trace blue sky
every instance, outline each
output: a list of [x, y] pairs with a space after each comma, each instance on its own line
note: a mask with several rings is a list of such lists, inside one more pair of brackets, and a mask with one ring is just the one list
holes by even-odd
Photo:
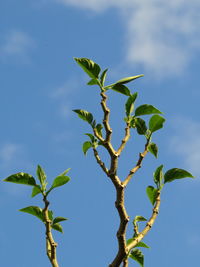
[[[86, 138], [84, 134], [90, 130], [87, 124], [78, 119], [71, 109], [86, 109], [99, 118], [102, 114], [99, 105], [98, 88], [86, 86], [88, 78], [75, 63], [72, 57], [88, 57], [100, 64], [104, 68], [109, 67], [108, 82], [114, 82], [123, 77], [145, 73], [144, 77], [130, 84], [130, 91], [139, 93], [137, 104], [152, 104], [163, 111], [166, 121], [164, 129], [155, 134], [153, 141], [160, 147], [158, 160], [154, 159], [152, 155], [148, 155], [141, 169], [127, 188], [127, 209], [130, 216], [141, 215], [149, 217], [151, 213], [151, 206], [145, 194], [145, 187], [152, 184], [152, 173], [158, 165], [164, 164], [165, 170], [175, 167], [186, 169], [196, 176], [195, 180], [187, 179], [169, 184], [164, 188], [159, 216], [152, 230], [145, 239], [151, 248], [145, 251], [145, 267], [180, 267], [197, 266], [199, 261], [200, 230], [199, 226], [200, 186], [199, 180], [200, 170], [200, 136], [199, 104], [200, 34], [199, 1], [171, 0], [167, 1], [151, 0], [147, 1], [127, 0], [27, 0], [16, 1], [8, 0], [0, 3], [0, 82], [1, 86], [0, 113], [1, 130], [0, 135], [0, 171], [2, 179], [13, 173], [23, 171], [35, 175], [37, 163], [41, 165], [46, 171], [50, 181], [58, 174], [70, 167], [71, 180], [65, 187], [56, 189], [50, 199], [55, 215], [70, 218], [63, 225], [65, 234], [55, 233], [55, 238], [58, 243], [58, 258], [61, 266], [71, 266], [96, 267], [107, 266], [116, 253], [117, 245], [115, 237], [118, 221], [114, 205], [115, 195], [111, 184], [96, 164], [91, 152], [85, 157], [80, 149]], [[1, 215], [0, 246], [1, 266], [30, 267], [50, 266], [45, 253], [44, 228], [40, 221], [26, 214], [21, 214], [18, 209], [31, 205], [40, 205], [39, 196], [34, 199], [30, 198], [30, 188], [20, 185], [1, 183], [0, 205]], [[123, 135], [123, 111], [125, 96], [109, 93], [109, 103], [112, 109], [111, 120], [114, 131], [114, 144], [118, 143]], [[121, 160], [119, 174], [123, 177], [135, 162], [138, 154], [143, 148], [143, 138], [133, 136]], [[137, 266], [135, 262], [130, 262], [130, 266]]]

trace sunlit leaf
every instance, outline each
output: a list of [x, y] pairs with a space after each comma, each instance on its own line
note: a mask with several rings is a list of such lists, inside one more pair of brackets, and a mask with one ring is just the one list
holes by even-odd
[[138, 263], [143, 267], [144, 267], [144, 256], [140, 250], [138, 249], [133, 249], [129, 255], [129, 257], [136, 261]]
[[31, 215], [35, 216], [41, 220], [42, 221], [44, 221], [44, 217], [43, 214], [42, 209], [36, 206], [31, 206], [24, 208], [19, 210], [19, 211], [31, 214]]
[[164, 178], [164, 183], [171, 182], [177, 179], [180, 179], [188, 177], [190, 178], [194, 178], [194, 176], [190, 173], [185, 170], [177, 168], [174, 168], [169, 170], [165, 173]]
[[67, 218], [61, 217], [57, 217], [53, 220], [52, 224], [53, 224], [60, 223], [58, 222], [69, 220]]
[[134, 103], [136, 99], [138, 94], [136, 93], [135, 93], [130, 96], [129, 97], [125, 105], [125, 108], [127, 117], [129, 117], [133, 111], [134, 107]]
[[104, 86], [105, 81], [108, 69], [105, 69], [102, 73], [100, 77], [100, 81], [102, 86]]
[[78, 115], [82, 120], [86, 121], [90, 124], [92, 125], [93, 119], [93, 115], [89, 112], [85, 110], [75, 109], [77, 110], [73, 110], [74, 112], [78, 114]]
[[135, 223], [143, 221], [147, 221], [147, 219], [142, 216], [138, 215], [140, 216], [135, 216], [133, 223]]
[[92, 79], [86, 84], [89, 85], [98, 85], [99, 83], [98, 79]]
[[75, 60], [88, 75], [93, 79], [98, 78], [100, 71], [101, 71], [100, 66], [93, 61], [87, 58], [74, 58]]
[[143, 242], [139, 242], [135, 247], [139, 247], [150, 248], [147, 244]]
[[163, 170], [163, 165], [160, 165], [155, 171], [153, 175], [154, 177], [154, 181], [155, 183], [158, 187], [159, 189], [162, 183], [163, 177], [163, 173], [162, 168]]
[[149, 129], [152, 133], [158, 130], [163, 127], [163, 123], [165, 122], [165, 119], [162, 117], [158, 115], [154, 115], [150, 118], [149, 125]]
[[156, 144], [154, 143], [150, 143], [148, 146], [148, 151], [151, 153], [157, 158], [158, 154], [158, 148]]
[[10, 182], [14, 183], [27, 185], [34, 186], [36, 185], [36, 182], [33, 176], [26, 173], [20, 172], [21, 173], [17, 173], [10, 176], [3, 180], [3, 181]]
[[109, 88], [115, 91], [123, 94], [129, 96], [131, 95], [130, 90], [125, 85], [121, 84], [115, 84]]
[[139, 106], [135, 111], [135, 116], [147, 115], [152, 114], [161, 114], [162, 112], [158, 110], [158, 109], [151, 105], [146, 104]]
[[41, 192], [41, 187], [38, 185], [37, 185], [33, 187], [31, 197], [33, 197], [41, 193], [42, 191]]
[[144, 76], [143, 74], [139, 75], [129, 77], [123, 78], [116, 82], [116, 84], [125, 84], [130, 82], [134, 80]]
[[67, 176], [57, 176], [54, 180], [52, 185], [50, 189], [51, 190], [57, 187], [59, 187], [67, 183], [68, 181], [69, 183], [70, 178]]
[[93, 146], [91, 142], [89, 141], [87, 141], [83, 143], [82, 149], [84, 153], [85, 156], [89, 148], [91, 148]]
[[45, 172], [41, 166], [39, 164], [37, 167], [37, 175], [40, 182], [43, 187], [46, 183], [46, 176]]
[[146, 190], [147, 195], [149, 199], [153, 206], [155, 204], [157, 196], [158, 196], [158, 189], [157, 189], [152, 186], [148, 186]]
[[63, 233], [63, 231], [62, 226], [58, 223], [54, 223], [56, 224], [52, 224], [51, 227], [55, 230], [59, 231], [59, 232]]

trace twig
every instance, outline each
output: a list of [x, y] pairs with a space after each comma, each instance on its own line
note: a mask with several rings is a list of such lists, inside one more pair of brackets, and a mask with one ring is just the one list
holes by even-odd
[[125, 147], [126, 144], [130, 137], [130, 125], [128, 122], [125, 129], [125, 134], [124, 138], [123, 138], [120, 146], [118, 150], [117, 149], [117, 154], [120, 155], [122, 151]]
[[48, 207], [50, 203], [49, 202], [46, 197], [46, 195], [44, 195], [43, 200], [45, 204], [45, 206], [43, 210], [44, 217], [44, 221], [46, 229], [46, 249], [47, 255], [52, 265], [52, 267], [59, 267], [56, 256], [56, 250], [57, 244], [54, 240], [51, 231], [51, 220], [49, 218], [49, 212]]
[[132, 168], [129, 173], [125, 180], [123, 181], [123, 185], [126, 186], [128, 184], [132, 177], [136, 172], [140, 167], [141, 169], [141, 165], [144, 158], [148, 152], [148, 147], [150, 140], [151, 139], [148, 139], [145, 145], [145, 149], [144, 149], [143, 153], [141, 153], [139, 154], [139, 158], [135, 166], [135, 167]]
[[152, 215], [147, 223], [145, 227], [137, 236], [138, 237], [135, 237], [131, 243], [127, 245], [127, 247], [128, 251], [129, 251], [135, 247], [144, 237], [149, 231], [152, 227], [156, 219], [159, 212], [160, 202], [160, 191], [158, 191], [158, 195], [157, 196], [155, 205], [153, 209]]
[[94, 148], [93, 149], [94, 155], [98, 164], [99, 164], [102, 169], [106, 174], [108, 176], [109, 176], [109, 172], [104, 163], [104, 161], [103, 163], [99, 155], [97, 150]]

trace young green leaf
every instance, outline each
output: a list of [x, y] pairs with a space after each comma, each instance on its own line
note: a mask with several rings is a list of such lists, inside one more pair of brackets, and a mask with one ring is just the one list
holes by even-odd
[[143, 135], [145, 135], [147, 130], [147, 128], [146, 124], [144, 120], [140, 118], [134, 118], [135, 126], [137, 130], [138, 134]]
[[41, 185], [43, 186], [41, 187], [45, 187], [46, 185], [46, 176], [45, 172], [41, 166], [39, 164], [37, 167], [37, 175]]
[[130, 96], [129, 97], [125, 105], [126, 115], [128, 117], [130, 116], [133, 111], [134, 107], [134, 103], [136, 99], [138, 94], [136, 93], [138, 92], [135, 93]]
[[59, 187], [67, 183], [68, 181], [69, 183], [70, 178], [67, 176], [57, 176], [54, 180], [52, 185], [50, 189], [48, 190], [50, 191], [55, 188], [58, 187]]
[[140, 75], [138, 75], [129, 77], [123, 78], [116, 82], [116, 84], [125, 84], [130, 82], [136, 79], [145, 76], [142, 74]]
[[158, 196], [158, 189], [157, 189], [152, 186], [148, 186], [146, 190], [147, 195], [149, 199], [153, 206], [155, 204], [157, 196]]
[[156, 144], [154, 143], [150, 143], [148, 146], [148, 151], [151, 153], [157, 158], [158, 154], [158, 148]]
[[154, 115], [150, 118], [149, 125], [149, 129], [151, 132], [152, 133], [158, 130], [163, 127], [163, 123], [165, 122], [165, 119], [162, 117], [158, 115]]
[[55, 230], [59, 231], [59, 232], [63, 233], [63, 231], [62, 226], [58, 223], [54, 224], [52, 224], [51, 227]]
[[155, 184], [157, 185], [160, 190], [161, 188], [163, 177], [163, 173], [162, 168], [163, 170], [163, 165], [160, 165], [155, 171], [153, 174]]
[[19, 210], [19, 211], [31, 214], [31, 215], [35, 216], [41, 220], [41, 221], [45, 221], [44, 220], [42, 209], [36, 206], [31, 206], [24, 208]]
[[31, 197], [33, 197], [41, 193], [42, 193], [42, 191], [40, 185], [37, 185], [33, 187]]
[[143, 267], [144, 267], [144, 256], [140, 250], [138, 249], [134, 249], [134, 251], [133, 249], [129, 255], [129, 257], [136, 261], [138, 263]]
[[86, 121], [91, 125], [92, 125], [93, 119], [93, 115], [89, 112], [85, 110], [75, 109], [77, 110], [73, 110], [74, 112], [78, 114], [78, 115], [82, 120]]
[[96, 128], [98, 134], [102, 137], [102, 132], [103, 126], [101, 124], [97, 124], [95, 128]]
[[48, 209], [48, 214], [49, 220], [53, 221], [53, 211], [49, 210]]
[[150, 248], [148, 245], [143, 242], [141, 242], [137, 243], [138, 244], [134, 247], [139, 247]]
[[83, 143], [82, 149], [84, 153], [85, 156], [89, 148], [93, 147], [92, 143], [89, 141], [87, 141]]
[[61, 217], [57, 217], [53, 220], [52, 224], [53, 224], [60, 223], [58, 222], [69, 220], [67, 218]]
[[86, 84], [89, 85], [99, 85], [99, 83], [98, 79], [92, 79]]
[[174, 168], [169, 170], [165, 173], [164, 178], [164, 183], [171, 182], [177, 179], [180, 179], [188, 177], [190, 178], [194, 178], [194, 176], [190, 173], [185, 170], [177, 168]]
[[105, 82], [105, 81], [108, 69], [105, 69], [102, 73], [100, 77], [100, 82], [103, 87]]
[[80, 66], [89, 76], [89, 77], [93, 79], [98, 78], [100, 71], [101, 71], [100, 66], [93, 61], [87, 58], [74, 58], [75, 60]]
[[115, 91], [123, 94], [129, 96], [131, 96], [130, 90], [125, 85], [121, 84], [115, 84], [110, 87], [107, 87]]
[[20, 172], [21, 173], [17, 173], [10, 176], [3, 180], [3, 181], [10, 182], [14, 183], [27, 185], [34, 186], [36, 185], [36, 182], [33, 176], [26, 173]]
[[59, 176], [64, 176], [68, 173], [71, 168], [68, 168], [68, 169], [61, 173]]
[[95, 142], [95, 138], [94, 135], [93, 135], [89, 133], [84, 134], [87, 135], [90, 139], [93, 144]]
[[147, 221], [147, 219], [142, 216], [135, 216], [133, 223], [134, 224], [138, 222], [145, 221]]
[[152, 114], [162, 114], [162, 112], [158, 110], [158, 109], [151, 105], [146, 104], [139, 106], [135, 111], [135, 116], [147, 115]]

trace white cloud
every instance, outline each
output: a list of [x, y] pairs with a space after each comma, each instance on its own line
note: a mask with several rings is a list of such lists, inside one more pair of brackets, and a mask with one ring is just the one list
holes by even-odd
[[174, 131], [176, 135], [170, 139], [170, 151], [174, 154], [178, 155], [183, 160], [185, 165], [190, 172], [197, 177], [200, 177], [200, 152], [199, 154], [200, 148], [200, 123], [191, 120], [185, 119], [176, 119], [173, 124], [174, 126]]
[[24, 63], [24, 62], [28, 62], [29, 58], [28, 55], [29, 51], [35, 47], [35, 42], [30, 36], [23, 32], [15, 30], [13, 30], [5, 36], [4, 40], [1, 41], [0, 48], [0, 55], [1, 59], [5, 61], [9, 59], [18, 58], [20, 58], [20, 61]]
[[126, 60], [131, 64], [140, 64], [154, 72], [162, 76], [172, 74], [181, 74], [185, 69], [199, 47], [200, 43], [200, 15], [199, 17], [200, 3], [198, 0], [192, 0], [188, 1], [184, 0], [170, 0], [166, 1], [156, 0], [145, 0], [141, 1], [137, 0], [83, 0], [55, 0], [56, 2], [98, 12], [102, 12], [109, 8], [116, 8], [120, 9], [126, 30], [125, 33], [125, 38]]

